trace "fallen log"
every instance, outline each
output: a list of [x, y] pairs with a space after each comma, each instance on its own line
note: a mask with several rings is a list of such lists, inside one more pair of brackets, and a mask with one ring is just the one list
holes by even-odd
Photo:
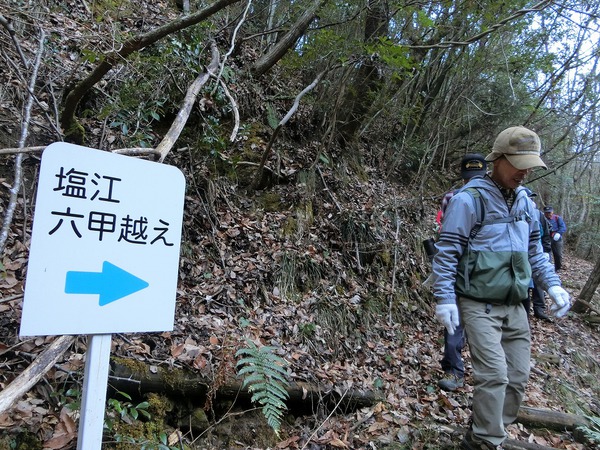
[[0, 414], [6, 412], [15, 402], [32, 388], [60, 358], [69, 348], [75, 340], [75, 336], [65, 335], [57, 338], [16, 378], [4, 389], [0, 393]]
[[[114, 389], [131, 394], [143, 395], [151, 392], [186, 398], [198, 404], [204, 404], [214, 381], [192, 371], [176, 368], [151, 367], [141, 362], [114, 357], [111, 361], [111, 371], [109, 377], [109, 386]], [[340, 411], [346, 412], [374, 405], [384, 399], [375, 393], [368, 391], [355, 390], [346, 392], [343, 395], [336, 391], [323, 388], [313, 384], [302, 382], [293, 382], [287, 387], [288, 397], [287, 405], [290, 410], [298, 409], [313, 412], [319, 407], [332, 407], [337, 404]], [[233, 378], [218, 386], [215, 392], [215, 398], [236, 401], [250, 401], [252, 394], [243, 385], [242, 380]]]
[[598, 315], [600, 315], [600, 310], [593, 305], [589, 302], [585, 300], [583, 300], [580, 296], [575, 302], [570, 310], [576, 313], [583, 313], [587, 311], [592, 312], [593, 312]]
[[[539, 444], [531, 443], [530, 442], [512, 439], [506, 439], [502, 444], [502, 449], [507, 450], [557, 450], [553, 447], [550, 447]], [[460, 427], [448, 426], [442, 426], [441, 430], [453, 435], [460, 435], [464, 436], [468, 430]]]
[[521, 441], [510, 439], [506, 439], [502, 444], [502, 448], [505, 450], [523, 450], [521, 449], [530, 450], [557, 450], [553, 447], [550, 447], [538, 444], [526, 442], [527, 441]]
[[539, 353], [534, 355], [533, 356], [534, 359], [541, 363], [548, 363], [556, 365], [560, 365], [561, 359], [559, 355], [557, 355], [546, 353]]
[[531, 428], [544, 428], [561, 432], [566, 430], [571, 432], [575, 441], [586, 445], [586, 448], [592, 448], [588, 436], [583, 432], [583, 428], [591, 428], [592, 424], [590, 420], [586, 417], [577, 415], [548, 410], [544, 410], [526, 407], [521, 407], [517, 419], [517, 421]]
[[545, 410], [521, 406], [517, 419], [518, 422], [526, 426], [534, 428], [545, 428], [557, 431], [563, 431], [567, 430], [571, 431], [575, 428], [581, 426], [590, 427], [590, 421], [586, 418], [582, 416], [549, 410]]
[[[143, 395], [152, 392], [187, 399], [197, 404], [204, 404], [208, 396], [214, 394], [216, 399], [237, 402], [250, 402], [251, 394], [239, 379], [232, 378], [212, 392], [211, 388], [213, 380], [186, 369], [149, 366], [142, 362], [114, 357], [111, 361], [111, 374], [109, 378], [109, 387], [134, 395]], [[313, 412], [320, 407], [333, 408], [337, 403], [341, 412], [346, 413], [360, 408], [372, 406], [383, 399], [371, 391], [351, 391], [341, 395], [337, 392], [304, 382], [293, 382], [287, 389], [289, 396], [287, 404], [289, 410], [296, 413]], [[563, 432], [567, 430], [572, 431], [578, 427], [591, 425], [588, 419], [577, 415], [522, 406], [516, 421], [530, 428], [543, 428]], [[508, 450], [552, 450], [553, 447], [511, 439], [507, 439], [502, 445]]]
[[584, 319], [587, 323], [592, 324], [599, 324], [600, 322], [600, 316], [593, 315], [595, 316], [590, 315], [585, 317], [584, 318]]

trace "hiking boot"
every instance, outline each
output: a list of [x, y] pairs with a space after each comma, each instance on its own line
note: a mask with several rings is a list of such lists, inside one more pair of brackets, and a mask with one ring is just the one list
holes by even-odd
[[502, 445], [495, 445], [489, 442], [484, 440], [476, 439], [471, 429], [469, 429], [463, 439], [460, 448], [463, 450], [503, 450]]
[[550, 317], [548, 316], [542, 308], [535, 308], [534, 306], [534, 316], [539, 319], [546, 321], [551, 321]]
[[446, 374], [443, 378], [438, 381], [438, 387], [446, 391], [453, 391], [464, 386], [464, 378], [456, 376], [452, 374]]

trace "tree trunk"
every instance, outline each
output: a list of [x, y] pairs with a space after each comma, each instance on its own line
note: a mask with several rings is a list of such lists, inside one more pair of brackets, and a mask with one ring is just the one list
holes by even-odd
[[[357, 70], [355, 79], [351, 87], [347, 90], [346, 97], [340, 112], [339, 137], [340, 144], [345, 147], [353, 142], [355, 137], [372, 105], [374, 96], [379, 89], [380, 76], [375, 60], [375, 54], [363, 58]], [[386, 38], [389, 32], [387, 2], [383, 0], [369, 0], [365, 24], [364, 43], [369, 44], [375, 43], [381, 38]]]
[[290, 49], [295, 45], [298, 40], [304, 33], [316, 16], [318, 9], [325, 4], [328, 0], [315, 0], [313, 3], [290, 29], [273, 48], [272, 50], [258, 59], [254, 64], [251, 70], [255, 76], [261, 76], [273, 67], [286, 53]]
[[575, 302], [571, 309], [573, 312], [580, 313], [585, 312], [588, 308], [585, 303], [591, 303], [593, 295], [600, 284], [600, 258], [598, 258], [594, 268], [591, 273], [582, 290], [578, 298]]

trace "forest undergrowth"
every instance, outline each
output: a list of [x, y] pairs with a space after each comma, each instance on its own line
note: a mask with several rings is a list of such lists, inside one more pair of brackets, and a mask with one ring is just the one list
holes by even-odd
[[[291, 100], [306, 87], [306, 81], [280, 70], [262, 80], [241, 77], [243, 66], [257, 57], [252, 48], [243, 45], [226, 72], [243, 115], [238, 137], [231, 143], [230, 102], [205, 92], [178, 142], [163, 162], [180, 168], [186, 179], [185, 206], [173, 329], [161, 333], [113, 334], [111, 358], [144, 366], [151, 373], [185, 371], [210, 381], [208, 397], [167, 398], [150, 395], [140, 398], [114, 391], [115, 377], [110, 378], [103, 449], [138, 449], [456, 449], [471, 415], [472, 383], [468, 349], [464, 351], [467, 369], [466, 386], [450, 394], [438, 389], [444, 330], [435, 320], [431, 294], [421, 285], [431, 270], [421, 242], [434, 234], [434, 219], [439, 199], [454, 177], [448, 173], [422, 174], [421, 153], [395, 154], [380, 142], [361, 142], [353, 149], [325, 145], [316, 134], [319, 113], [306, 97], [279, 136], [271, 153], [264, 153], [277, 121], [289, 111]], [[162, 69], [177, 60], [201, 71], [205, 60], [176, 46], [171, 57], [159, 53], [168, 47], [160, 45], [138, 54], [110, 88], [100, 84], [80, 108], [87, 146], [103, 149], [155, 145], [168, 127], [186, 87], [172, 72], [165, 78]], [[532, 317], [532, 371], [524, 406], [585, 416], [600, 416], [600, 371], [598, 326], [573, 313], [564, 319], [545, 323]], [[88, 336], [77, 336], [72, 346], [29, 392], [19, 398], [0, 417], [0, 450], [75, 449]], [[19, 332], [41, 155], [36, 150], [22, 154], [23, 180], [0, 265], [0, 390], [9, 387], [57, 337], [52, 336], [20, 337]], [[322, 400], [303, 410], [287, 410], [278, 436], [253, 404], [219, 399], [215, 394], [235, 378], [238, 356], [251, 349], [273, 348], [273, 360], [285, 359], [287, 380], [316, 388]], [[40, 14], [39, 21], [54, 38], [51, 59], [41, 66], [52, 86], [64, 88], [81, 69], [89, 70], [102, 54], [102, 46], [88, 48], [81, 30], [102, 38], [98, 23], [88, 23], [87, 2], [72, 2], [70, 13]], [[0, 73], [3, 85], [13, 88], [0, 107], [0, 144], [14, 149], [19, 125], [25, 81], [8, 71]], [[583, 450], [570, 431], [530, 428], [516, 423], [508, 428], [511, 439], [555, 449]], [[561, 275], [566, 290], [576, 299], [594, 265], [570, 253], [568, 233], [566, 263]], [[144, 22], [125, 17], [119, 25], [135, 31], [137, 26], [154, 28], [180, 14], [166, 2], [142, 2], [148, 16]], [[28, 144], [44, 146], [55, 140], [57, 118], [33, 111]], [[15, 178], [15, 154], [1, 153], [0, 158], [0, 211], [4, 217]], [[262, 155], [268, 156], [264, 182], [256, 191], [248, 189]], [[360, 394], [374, 399], [370, 406], [352, 409], [350, 399]], [[37, 38], [22, 41], [29, 54], [35, 54]], [[54, 104], [54, 91], [41, 100]], [[145, 104], [139, 100], [142, 93], [151, 97]], [[12, 45], [6, 34], [6, 49]]]

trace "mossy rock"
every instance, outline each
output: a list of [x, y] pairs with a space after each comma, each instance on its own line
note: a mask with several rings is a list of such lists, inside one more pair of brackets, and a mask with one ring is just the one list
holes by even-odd
[[85, 138], [85, 130], [81, 124], [75, 119], [65, 131], [64, 136], [65, 142], [72, 143], [78, 145], [83, 145]]
[[20, 432], [10, 435], [2, 435], [0, 438], [0, 450], [42, 450], [43, 444], [35, 434], [26, 431], [24, 432]]
[[268, 212], [280, 212], [282, 207], [281, 201], [281, 197], [279, 194], [272, 192], [263, 192], [258, 198], [264, 210]]
[[295, 218], [291, 217], [287, 217], [287, 218], [282, 228], [282, 235], [285, 236], [293, 236], [298, 230], [298, 222]]
[[180, 419], [177, 425], [180, 429], [184, 429], [189, 428], [193, 433], [198, 434], [202, 433], [207, 430], [210, 426], [210, 422], [207, 415], [206, 411], [202, 408], [195, 408], [189, 415]]
[[388, 267], [391, 265], [392, 261], [392, 256], [388, 248], [383, 248], [377, 255], [381, 262], [384, 266]]
[[240, 442], [255, 448], [271, 448], [275, 446], [279, 440], [273, 429], [268, 425], [266, 420], [260, 411], [255, 410], [239, 414], [232, 415], [230, 419], [222, 420], [214, 429], [214, 433], [223, 441], [223, 445], [229, 446], [235, 442]]
[[149, 404], [148, 411], [153, 418], [157, 418], [163, 421], [167, 416], [170, 413], [174, 410], [174, 406], [173, 401], [166, 396], [153, 393], [147, 395], [147, 400]]

